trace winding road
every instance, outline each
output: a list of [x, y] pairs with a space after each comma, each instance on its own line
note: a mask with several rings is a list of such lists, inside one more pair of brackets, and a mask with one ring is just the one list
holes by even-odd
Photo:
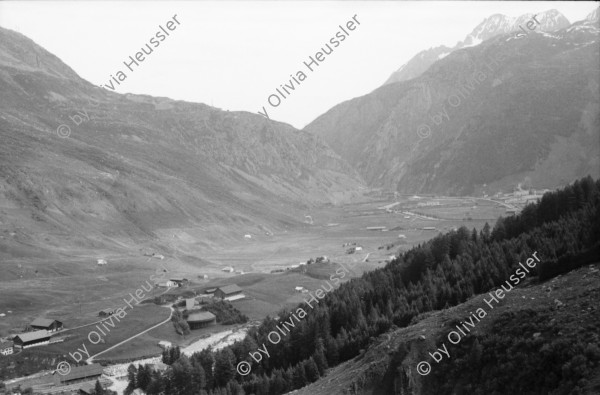
[[120, 346], [128, 342], [133, 339], [142, 335], [170, 321], [172, 317], [174, 310], [172, 307], [169, 307], [170, 311], [169, 317], [165, 320], [147, 329], [116, 344], [100, 352], [89, 357], [86, 361], [87, 364], [91, 364], [96, 357]]

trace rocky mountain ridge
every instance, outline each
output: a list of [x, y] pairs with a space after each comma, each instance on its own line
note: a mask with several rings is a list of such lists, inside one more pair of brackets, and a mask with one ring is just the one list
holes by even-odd
[[467, 35], [463, 41], [459, 42], [452, 48], [443, 45], [425, 50], [420, 52], [399, 69], [392, 74], [384, 84], [388, 84], [396, 82], [405, 81], [417, 77], [427, 70], [432, 64], [456, 50], [472, 46], [477, 45], [484, 41], [503, 34], [521, 31], [521, 27], [526, 28], [527, 22], [532, 21], [534, 17], [539, 24], [535, 24], [536, 29], [546, 32], [551, 32], [559, 30], [569, 26], [570, 24], [567, 18], [562, 15], [558, 10], [553, 9], [537, 14], [525, 14], [515, 18], [508, 17], [502, 14], [495, 14], [487, 18], [474, 28], [472, 32]]
[[183, 248], [210, 247], [223, 241], [243, 238], [243, 233], [264, 234], [268, 230], [281, 229], [304, 220], [305, 210], [316, 204], [341, 202], [351, 197], [363, 182], [356, 172], [317, 136], [282, 123], [269, 122], [257, 114], [224, 111], [205, 105], [142, 95], [116, 94], [88, 83], [55, 56], [20, 34], [0, 28], [0, 83], [3, 94], [0, 98], [0, 253], [3, 257], [46, 256], [50, 252], [129, 249], [140, 243], [158, 243], [164, 247], [177, 239]]
[[600, 171], [600, 160], [597, 147], [600, 143], [599, 96], [599, 30], [597, 20], [590, 18], [553, 33], [541, 32], [520, 36], [510, 33], [491, 38], [478, 45], [459, 49], [433, 64], [424, 74], [411, 80], [385, 85], [366, 95], [339, 104], [304, 128], [324, 138], [334, 150], [354, 167], [370, 185], [407, 193], [468, 194], [485, 192], [510, 191], [518, 182], [537, 188], [554, 188], [588, 174], [597, 176]]

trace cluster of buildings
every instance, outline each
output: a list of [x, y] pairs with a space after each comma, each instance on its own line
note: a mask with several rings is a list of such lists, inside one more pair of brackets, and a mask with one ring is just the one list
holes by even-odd
[[62, 339], [52, 339], [53, 333], [60, 331], [63, 327], [63, 323], [57, 320], [42, 318], [37, 318], [26, 327], [27, 331], [19, 334], [9, 336], [9, 337], [0, 341], [0, 354], [5, 356], [13, 354], [16, 349], [24, 349], [32, 347], [46, 345], [64, 340]]
[[235, 270], [232, 266], [228, 266], [223, 268], [220, 270], [226, 273], [233, 273], [241, 275], [245, 273], [244, 272], [243, 270]]
[[542, 190], [534, 190], [536, 189], [524, 190], [516, 188], [514, 192], [508, 193], [498, 193], [493, 197], [497, 200], [503, 201], [506, 205], [516, 205], [525, 206], [526, 204], [533, 203], [542, 198], [544, 193], [550, 191], [546, 189]]
[[[216, 316], [211, 312], [202, 310], [201, 306], [196, 298], [185, 299], [185, 305], [181, 308], [187, 312], [186, 321], [191, 329], [198, 329], [217, 324], [216, 323]], [[215, 288], [206, 289], [201, 297], [218, 298], [227, 301], [233, 301], [243, 299], [245, 298], [242, 288], [235, 284], [228, 285]], [[168, 342], [160, 342], [159, 345], [162, 348], [167, 348], [171, 346]]]

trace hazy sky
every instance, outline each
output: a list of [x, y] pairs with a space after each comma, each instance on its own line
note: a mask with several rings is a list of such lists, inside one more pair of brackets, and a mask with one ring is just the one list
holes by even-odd
[[[529, 12], [534, 13], [556, 8], [572, 22], [581, 20], [598, 5], [592, 2], [359, 2], [228, 2], [151, 2], [51, 1], [27, 2], [0, 2], [0, 25], [22, 33], [56, 55], [85, 79], [97, 85], [104, 85], [121, 69], [127, 77], [115, 90], [121, 93], [140, 93], [208, 104], [222, 109], [258, 112], [265, 105], [270, 118], [302, 127], [338, 103], [368, 93], [381, 85], [389, 75], [421, 50], [442, 44], [453, 46], [485, 18], [497, 12], [513, 17]], [[361, 24], [310, 73], [303, 64], [333, 37], [354, 15]], [[123, 63], [142, 49], [175, 14], [180, 23], [141, 63], [130, 72]], [[267, 104], [268, 97], [300, 70], [306, 72], [306, 79], [295, 84], [295, 90], [275, 108]]]

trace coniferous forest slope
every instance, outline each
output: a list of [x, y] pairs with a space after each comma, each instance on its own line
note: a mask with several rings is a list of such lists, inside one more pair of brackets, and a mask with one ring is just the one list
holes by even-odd
[[409, 193], [473, 194], [485, 188], [486, 192], [511, 191], [513, 186], [521, 182], [529, 182], [537, 188], [556, 188], [585, 175], [600, 176], [600, 159], [597, 148], [600, 143], [600, 111], [599, 86], [600, 50], [598, 14], [594, 13], [587, 19], [553, 32], [536, 32], [520, 36], [513, 32], [497, 35], [476, 45], [454, 50], [431, 65], [424, 73], [413, 79], [387, 84], [366, 95], [340, 103], [310, 123], [305, 129], [321, 137], [359, 172], [370, 185]]
[[[598, 263], [600, 258], [600, 182], [587, 177], [559, 191], [546, 193], [539, 203], [528, 205], [519, 216], [499, 219], [492, 229], [488, 226], [479, 232], [462, 228], [439, 236], [402, 254], [384, 268], [368, 273], [329, 292], [319, 302], [304, 303], [291, 311], [282, 311], [277, 319], [268, 318], [241, 342], [218, 352], [204, 351], [190, 358], [167, 354], [165, 361], [174, 368], [164, 375], [148, 376], [148, 371], [131, 369], [132, 389], [141, 382], [150, 395], [164, 390], [169, 394], [257, 394], [282, 394], [317, 381], [299, 392], [305, 394], [450, 394], [454, 393], [591, 394], [600, 392], [600, 295]], [[445, 335], [462, 327], [467, 320], [477, 329], [451, 345]], [[252, 362], [252, 372], [244, 377], [236, 373], [235, 365], [243, 360]], [[436, 364], [428, 354], [443, 348], [451, 357]], [[429, 361], [432, 366], [429, 376], [417, 373], [418, 361]], [[249, 358], [249, 353], [262, 348], [269, 351], [257, 364]], [[284, 333], [277, 345], [271, 342], [268, 335], [274, 331]], [[505, 294], [495, 303], [488, 292], [504, 289]], [[540, 262], [530, 266], [532, 255]], [[300, 309], [308, 313], [299, 320]], [[332, 273], [338, 273], [337, 265], [332, 265]], [[481, 315], [482, 306], [489, 316]]]

